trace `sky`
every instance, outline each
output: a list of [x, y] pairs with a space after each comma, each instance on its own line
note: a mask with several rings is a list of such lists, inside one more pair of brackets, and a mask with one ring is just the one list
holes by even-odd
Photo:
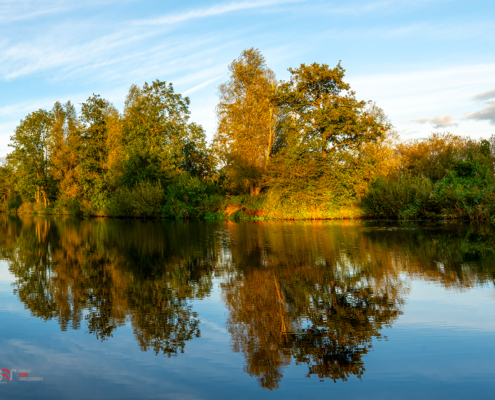
[[71, 101], [78, 106], [94, 93], [112, 102], [121, 112], [129, 86], [157, 80], [172, 82], [176, 91], [191, 98], [191, 120], [202, 125], [211, 140], [216, 127], [215, 106], [218, 100], [218, 85], [228, 79], [228, 66], [245, 49], [253, 47], [260, 50], [279, 80], [289, 80], [288, 68], [316, 62], [335, 66], [339, 61], [346, 70], [346, 79], [360, 100], [373, 100], [385, 111], [403, 140], [426, 137], [432, 132], [445, 132], [477, 138], [488, 138], [495, 133], [495, 0], [372, 0], [368, 1], [294, 0], [173, 1], [133, 0], [0, 0], [0, 159], [10, 151], [8, 143], [15, 128], [26, 115], [41, 108], [50, 109], [56, 101]]

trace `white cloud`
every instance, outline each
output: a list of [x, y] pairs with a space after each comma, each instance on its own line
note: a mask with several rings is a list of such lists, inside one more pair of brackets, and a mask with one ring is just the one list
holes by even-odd
[[272, 6], [290, 3], [299, 3], [307, 0], [259, 0], [257, 1], [248, 1], [234, 2], [226, 4], [218, 4], [208, 8], [199, 9], [181, 13], [165, 15], [160, 17], [138, 20], [134, 21], [134, 24], [139, 25], [159, 25], [172, 24], [187, 21], [193, 19], [203, 18], [221, 15], [227, 13], [238, 11]]
[[491, 125], [495, 125], [495, 100], [489, 100], [495, 97], [495, 89], [491, 90], [485, 91], [474, 96], [471, 100], [478, 101], [485, 101], [485, 107], [475, 112], [471, 113], [466, 116], [466, 119], [470, 120], [483, 121], [488, 121]]
[[492, 98], [495, 98], [495, 89], [491, 89], [493, 90], [486, 91], [478, 94], [473, 97], [473, 100], [478, 101], [483, 101], [488, 100]]
[[487, 101], [486, 106], [482, 109], [473, 113], [470, 114], [465, 118], [480, 121], [488, 121], [493, 125], [495, 125], [495, 101]]
[[[76, 8], [87, 7], [94, 5], [100, 6], [103, 4], [117, 3], [117, 0], [86, 0], [83, 2], [79, 2], [71, 0], [0, 0], [0, 22], [6, 23], [34, 19], [51, 15], [62, 13]], [[120, 4], [125, 1], [131, 1], [129, 0], [118, 0], [119, 5]]]
[[420, 123], [422, 124], [427, 123], [431, 123], [435, 129], [445, 128], [452, 127], [457, 127], [458, 125], [459, 124], [454, 122], [454, 117], [451, 115], [447, 115], [443, 116], [436, 116], [433, 118], [422, 118], [414, 120], [414, 122]]
[[348, 80], [359, 99], [367, 100], [372, 99], [388, 114], [392, 122], [401, 135], [414, 138], [428, 136], [432, 130], [432, 125], [427, 123], [419, 124], [415, 121], [428, 115], [437, 116], [451, 115], [457, 123], [461, 123], [458, 127], [450, 125], [449, 129], [452, 133], [460, 135], [469, 135], [474, 138], [489, 137], [493, 132], [488, 123], [477, 122], [473, 119], [465, 119], [465, 113], [473, 113], [477, 111], [476, 105], [472, 101], [474, 93], [482, 93], [488, 87], [495, 87], [495, 64], [485, 64], [463, 65], [445, 68], [427, 68], [416, 65], [401, 68], [405, 72], [362, 75], [358, 76], [349, 74]]

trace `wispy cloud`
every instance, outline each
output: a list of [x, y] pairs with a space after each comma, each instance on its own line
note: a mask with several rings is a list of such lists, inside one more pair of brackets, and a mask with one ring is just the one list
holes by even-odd
[[185, 91], [184, 90], [183, 95], [188, 95], [201, 89], [205, 87], [206, 87], [214, 82], [219, 80], [223, 75], [220, 75], [220, 76], [210, 79]]
[[467, 119], [482, 121], [489, 121], [491, 125], [495, 125], [495, 101], [487, 101], [486, 106], [482, 109], [478, 111], [471, 114], [467, 115]]
[[380, 12], [380, 13], [387, 12], [392, 12], [396, 13], [398, 11], [405, 12], [410, 9], [422, 7], [426, 5], [430, 6], [434, 3], [444, 3], [452, 1], [450, 0], [377, 0], [379, 1], [358, 2], [354, 1], [354, 2], [349, 1], [345, 2], [345, 5], [337, 7], [326, 7], [328, 13], [341, 14], [358, 14]]
[[452, 127], [457, 127], [458, 125], [459, 124], [454, 122], [454, 117], [451, 115], [446, 115], [444, 116], [436, 116], [433, 118], [422, 118], [414, 120], [413, 122], [424, 124], [427, 123], [431, 123], [435, 129], [445, 128]]
[[[107, 3], [116, 3], [118, 0], [87, 0], [83, 2], [78, 2], [70, 0], [0, 0], [0, 22], [5, 23], [34, 19], [41, 17], [62, 13], [76, 8], [87, 7], [94, 5], [100, 5]], [[127, 0], [119, 0], [120, 3]]]
[[495, 125], [495, 100], [489, 100], [495, 98], [495, 89], [494, 89], [479, 93], [472, 98], [473, 101], [485, 101], [485, 107], [480, 110], [473, 113], [467, 115], [466, 118], [467, 119], [479, 121], [489, 121], [491, 125]]
[[495, 97], [495, 89], [492, 89], [478, 94], [473, 97], [473, 100], [476, 101], [485, 101]]
[[224, 4], [219, 4], [206, 8], [199, 9], [181, 13], [164, 15], [159, 17], [138, 20], [134, 21], [134, 25], [160, 25], [173, 24], [190, 20], [215, 16], [237, 11], [273, 6], [290, 3], [298, 3], [307, 1], [305, 0], [258, 0], [256, 1], [247, 1], [235, 2]]

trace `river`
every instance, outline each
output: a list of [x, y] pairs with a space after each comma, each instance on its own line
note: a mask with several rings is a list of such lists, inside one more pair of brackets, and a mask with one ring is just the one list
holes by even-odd
[[492, 399], [495, 388], [495, 230], [492, 226], [446, 223], [336, 222], [190, 222], [24, 217], [0, 215], [0, 399], [262, 399], [266, 398], [427, 399]]

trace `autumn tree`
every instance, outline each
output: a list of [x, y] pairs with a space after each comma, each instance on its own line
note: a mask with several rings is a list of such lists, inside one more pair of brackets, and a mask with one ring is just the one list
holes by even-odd
[[383, 119], [377, 118], [377, 114], [366, 107], [368, 103], [356, 99], [355, 92], [350, 89], [350, 85], [343, 81], [345, 71], [339, 63], [334, 69], [330, 69], [328, 65], [315, 63], [309, 66], [302, 64], [298, 69], [289, 69], [291, 76], [290, 81], [281, 83], [278, 95], [278, 101], [281, 109], [287, 117], [283, 124], [284, 128], [294, 141], [306, 152], [318, 154], [323, 158], [336, 151], [355, 148], [364, 143], [375, 141], [383, 135], [390, 127]]
[[281, 113], [279, 124], [281, 143], [272, 163], [267, 181], [273, 193], [290, 196], [299, 193], [306, 194], [307, 199], [317, 204], [324, 204], [333, 200], [337, 204], [355, 197], [354, 182], [360, 178], [362, 159], [359, 155], [365, 144], [379, 142], [390, 132], [391, 126], [383, 112], [374, 103], [357, 100], [354, 92], [344, 80], [344, 70], [339, 63], [333, 70], [328, 65], [316, 63], [308, 66], [302, 64], [298, 69], [289, 69], [291, 80], [280, 84], [276, 97]]
[[12, 166], [16, 177], [16, 188], [21, 194], [24, 200], [42, 203], [46, 206], [50, 203], [50, 195], [51, 185], [49, 173], [49, 161], [47, 147], [47, 138], [51, 129], [52, 117], [48, 111], [41, 109], [37, 111], [29, 114], [20, 124], [16, 129], [9, 145], [15, 149], [6, 157]]
[[56, 102], [51, 112], [53, 120], [47, 142], [48, 149], [50, 160], [50, 174], [57, 181], [58, 196], [66, 200], [72, 199], [76, 197], [80, 194], [79, 183], [79, 172], [78, 168], [80, 161], [80, 156], [78, 152], [81, 140], [82, 125], [79, 120], [74, 106], [73, 106], [70, 101], [65, 104]]
[[262, 176], [268, 166], [277, 137], [276, 124], [278, 112], [272, 101], [272, 96], [277, 85], [274, 74], [267, 66], [264, 58], [259, 50], [252, 48], [242, 52], [239, 58], [233, 61], [229, 67], [230, 79], [219, 87], [220, 102], [217, 107], [218, 126], [214, 140], [215, 151], [223, 165], [223, 169], [231, 185], [243, 189], [249, 189], [251, 195], [258, 195], [261, 189]]
[[4, 211], [8, 209], [8, 204], [13, 200], [16, 195], [15, 184], [15, 177], [11, 165], [5, 162], [0, 162], [0, 206]]

